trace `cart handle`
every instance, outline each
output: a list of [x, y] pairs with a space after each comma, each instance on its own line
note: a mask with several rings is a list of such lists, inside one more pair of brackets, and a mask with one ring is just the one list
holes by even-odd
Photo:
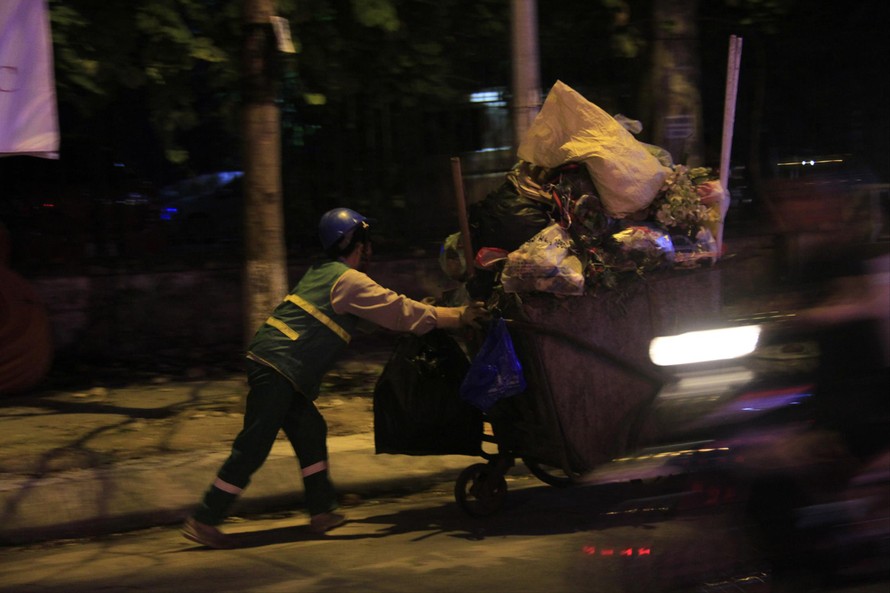
[[605, 360], [614, 366], [629, 373], [638, 375], [655, 386], [660, 387], [670, 380], [669, 376], [653, 368], [646, 367], [618, 357], [600, 346], [559, 329], [535, 323], [504, 318], [507, 327], [523, 331], [529, 331], [562, 339], [577, 347], [588, 351]]

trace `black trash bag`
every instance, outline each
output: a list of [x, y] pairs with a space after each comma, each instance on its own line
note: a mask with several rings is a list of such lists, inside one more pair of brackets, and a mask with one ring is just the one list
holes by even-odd
[[482, 451], [482, 412], [459, 398], [459, 389], [470, 364], [466, 355], [454, 339], [442, 330], [434, 330], [422, 336], [408, 334], [399, 338], [393, 354], [377, 381], [374, 392], [374, 426], [376, 453], [415, 455], [446, 455], [453, 454], [479, 456]]
[[519, 194], [511, 182], [506, 181], [496, 190], [489, 193], [484, 199], [471, 205], [468, 209], [469, 228], [473, 247], [476, 251], [484, 247], [493, 247], [505, 249], [509, 252], [515, 250], [552, 222], [550, 214], [552, 207]]

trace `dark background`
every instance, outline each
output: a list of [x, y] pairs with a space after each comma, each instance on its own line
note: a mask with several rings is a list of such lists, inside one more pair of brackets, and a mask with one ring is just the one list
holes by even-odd
[[[368, 89], [321, 107], [301, 104], [299, 91], [325, 73], [296, 63], [297, 83], [282, 83], [284, 201], [290, 257], [305, 257], [315, 251], [315, 221], [326, 209], [346, 204], [378, 218], [379, 253], [434, 253], [446, 235], [457, 230], [448, 158], [461, 155], [468, 181], [495, 177], [514, 162], [507, 103], [480, 104], [467, 101], [470, 92], [492, 90], [509, 100], [509, 25], [502, 27], [467, 38], [441, 26], [456, 60], [453, 95], [413, 105], [376, 101]], [[238, 133], [210, 121], [202, 122], [181, 138], [192, 156], [187, 167], [171, 165], [164, 157], [147, 102], [137, 91], [121, 92], [101, 114], [85, 117], [60, 89], [61, 159], [54, 161], [25, 157], [0, 158], [0, 219], [12, 234], [12, 265], [27, 274], [76, 273], [93, 270], [205, 265], [214, 261], [237, 262], [241, 252], [237, 187], [220, 196], [204, 197], [200, 208], [214, 220], [205, 235], [165, 217], [168, 184], [202, 174], [241, 169]], [[743, 175], [734, 182], [753, 206], [745, 218], [758, 220], [756, 185], [744, 177], [753, 170], [772, 177], [778, 160], [840, 153], [852, 165], [841, 173], [862, 182], [887, 182], [889, 169], [887, 3], [868, 0], [859, 2], [789, 2], [790, 11], [767, 28], [745, 21], [749, 16], [725, 2], [700, 2], [699, 38], [706, 149], [714, 167], [720, 152], [728, 39], [733, 33], [744, 38], [732, 159]], [[646, 46], [654, 39], [648, 1], [630, 2], [630, 25], [644, 44], [638, 56], [618, 56], [613, 48], [615, 29], [610, 13], [597, 4], [575, 0], [549, 0], [538, 2], [542, 91], [560, 79], [609, 112], [637, 117], [647, 65]], [[333, 43], [330, 30], [299, 30], [293, 32], [308, 46]], [[437, 23], [424, 23], [432, 36]]]

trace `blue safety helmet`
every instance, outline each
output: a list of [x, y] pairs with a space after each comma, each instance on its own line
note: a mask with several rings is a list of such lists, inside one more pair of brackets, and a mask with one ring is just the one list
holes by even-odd
[[325, 213], [321, 218], [319, 225], [319, 234], [323, 248], [327, 250], [333, 246], [352, 231], [361, 225], [366, 224], [371, 220], [348, 208], [335, 208]]

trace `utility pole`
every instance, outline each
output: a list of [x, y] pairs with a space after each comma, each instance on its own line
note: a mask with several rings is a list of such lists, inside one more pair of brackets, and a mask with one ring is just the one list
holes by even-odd
[[512, 78], [514, 149], [517, 149], [540, 109], [541, 101], [537, 4], [537, 0], [511, 0]]
[[244, 176], [244, 224], [245, 258], [243, 272], [243, 298], [245, 343], [250, 340], [258, 327], [287, 293], [288, 285], [281, 175], [280, 114], [276, 101], [278, 88], [276, 46], [271, 17], [275, 16], [275, 0], [243, 0], [244, 41], [243, 46], [243, 92], [242, 117]]

